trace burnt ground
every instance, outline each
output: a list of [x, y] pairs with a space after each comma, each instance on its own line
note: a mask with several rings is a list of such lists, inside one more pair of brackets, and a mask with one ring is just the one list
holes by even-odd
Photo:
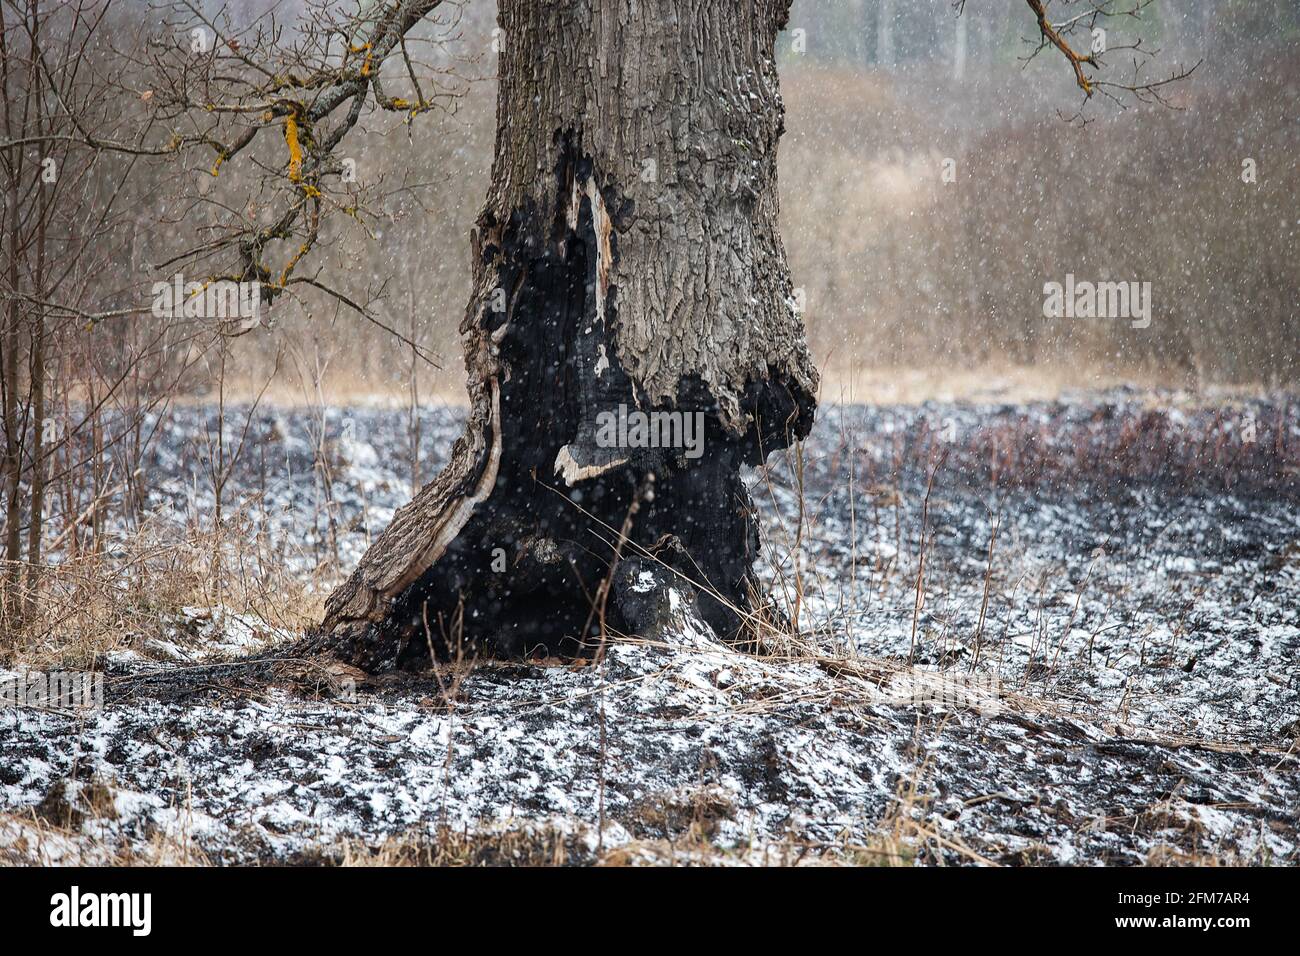
[[[105, 661], [109, 703], [101, 712], [67, 715], [31, 709], [0, 711], [0, 860], [290, 862], [369, 858], [395, 843], [436, 848], [452, 838], [487, 848], [469, 860], [601, 862], [984, 862], [1001, 863], [1300, 862], [1300, 412], [1281, 400], [1199, 408], [1178, 399], [1115, 392], [1048, 404], [826, 408], [803, 452], [750, 477], [769, 550], [760, 570], [802, 636], [755, 657], [718, 645], [683, 605], [678, 626], [663, 641], [615, 641], [600, 667], [551, 662], [482, 665], [360, 684], [278, 657], [293, 637], [230, 607], [176, 609], [168, 635], [128, 635]], [[334, 482], [327, 494], [304, 413], [281, 408], [258, 413], [228, 501], [298, 575], [313, 576], [337, 548], [344, 571], [407, 496], [405, 411], [331, 410], [326, 420]], [[190, 442], [212, 410], [188, 407], [164, 424], [149, 472], [159, 519], [181, 526], [212, 511]], [[427, 477], [456, 432], [456, 413], [427, 411], [422, 436]], [[212, 662], [261, 648], [269, 662], [215, 667]]]

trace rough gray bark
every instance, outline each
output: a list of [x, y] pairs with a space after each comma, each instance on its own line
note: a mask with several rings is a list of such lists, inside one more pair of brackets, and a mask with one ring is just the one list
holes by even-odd
[[[608, 609], [601, 588], [619, 554], [650, 555], [698, 584], [703, 616], [727, 638], [740, 635], [755, 590], [750, 576], [758, 530], [738, 470], [808, 432], [814, 411], [816, 382], [777, 227], [776, 149], [784, 123], [773, 49], [790, 0], [555, 0], [501, 0], [503, 36], [493, 182], [473, 241], [474, 289], [462, 327], [471, 415], [444, 471], [403, 509], [329, 601], [319, 637], [336, 652], [371, 671], [413, 664], [462, 640], [492, 654], [580, 653], [598, 615], [628, 627], [626, 588], [615, 587]], [[691, 460], [678, 449], [613, 449], [597, 444], [596, 417], [623, 404], [633, 409], [703, 412], [704, 454]]]

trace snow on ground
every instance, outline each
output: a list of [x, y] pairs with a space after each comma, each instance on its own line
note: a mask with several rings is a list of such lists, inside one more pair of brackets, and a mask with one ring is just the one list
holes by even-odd
[[[603, 666], [512, 664], [314, 690], [281, 672], [209, 671], [183, 695], [154, 687], [148, 675], [256, 649], [284, 635], [225, 609], [187, 608], [178, 654], [122, 655], [109, 662], [107, 707], [75, 716], [31, 709], [0, 711], [0, 858], [57, 862], [122, 858], [230, 862], [316, 860], [350, 839], [373, 845], [413, 831], [544, 829], [569, 835], [571, 858], [670, 859], [751, 862], [831, 857], [874, 863], [899, 836], [917, 861], [1115, 863], [1210, 858], [1235, 862], [1300, 862], [1300, 762], [1300, 516], [1288, 459], [1219, 473], [1179, 450], [1150, 472], [1113, 466], [1133, 445], [1092, 447], [1148, 412], [1122, 393], [1048, 405], [827, 408], [805, 449], [801, 512], [794, 471], [782, 465], [752, 477], [772, 556], [762, 570], [777, 594], [792, 594], [795, 566], [804, 580], [797, 616], [811, 643], [793, 660], [742, 655], [716, 642], [687, 615], [669, 645], [612, 644]], [[258, 413], [231, 495], [265, 535], [296, 544], [287, 554], [306, 575], [337, 546], [347, 568], [410, 492], [404, 411], [329, 410], [332, 487], [325, 489], [306, 417], [284, 409]], [[154, 500], [184, 522], [212, 509], [186, 436], [200, 433], [205, 409], [182, 409], [167, 426], [153, 462]], [[1160, 448], [1207, 448], [1206, 433], [1234, 427], [1216, 412], [1171, 411]], [[1041, 446], [1016, 483], [995, 475], [1007, 429], [1033, 430]], [[421, 433], [426, 478], [456, 434], [454, 413], [427, 413]], [[1252, 421], [1273, 421], [1290, 448], [1300, 447], [1295, 409], [1250, 409]], [[784, 553], [802, 513], [799, 559]], [[926, 543], [919, 611], [916, 594], [923, 527]], [[929, 469], [946, 452], [928, 495]]]

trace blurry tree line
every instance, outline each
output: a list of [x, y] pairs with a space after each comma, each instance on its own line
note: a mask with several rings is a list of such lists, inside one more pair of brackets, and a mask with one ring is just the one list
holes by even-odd
[[[790, 27], [807, 29], [819, 42], [809, 44], [809, 52], [818, 59], [844, 66], [892, 69], [914, 63], [930, 66], [938, 58], [947, 60], [960, 72], [970, 63], [984, 70], [1001, 61], [1012, 60], [1025, 53], [1025, 7], [1019, 0], [965, 0], [963, 16], [956, 16], [956, 0], [795, 0]], [[1157, 0], [1141, 10], [1144, 36], [1160, 47], [1189, 48], [1230, 38], [1247, 43], [1297, 38], [1300, 33], [1300, 6], [1292, 0]], [[1054, 5], [1057, 21], [1083, 13], [1084, 3]], [[1118, 11], [1136, 8], [1142, 1], [1124, 0], [1102, 4]]]
[[[1145, 371], [1190, 385], [1228, 382], [1289, 384], [1299, 371], [1300, 273], [1293, 265], [1300, 223], [1300, 133], [1291, 117], [1300, 79], [1300, 3], [1223, 0], [1152, 3], [1141, 12], [1160, 48], [1159, 69], [1201, 62], [1194, 76], [1173, 91], [1170, 106], [1121, 110], [1093, 103], [1083, 123], [1062, 122], [1077, 103], [1067, 75], [1040, 58], [1028, 62], [1021, 3], [966, 2], [964, 40], [957, 44], [951, 2], [897, 4], [894, 35], [929, 36], [928, 47], [895, 47], [893, 66], [882, 66], [876, 37], [886, 4], [796, 4], [791, 25], [808, 23], [808, 54], [787, 54], [783, 77], [790, 131], [784, 143], [783, 218], [795, 281], [804, 283], [809, 334], [816, 353], [833, 373], [859, 366], [1047, 365], [1120, 374]], [[1092, 281], [1152, 281], [1153, 326], [1139, 330], [1120, 320], [1043, 318], [1043, 284], [1071, 274]], [[856, 34], [847, 28], [860, 11], [867, 26]], [[1109, 43], [1119, 46], [1131, 39], [1112, 29]]]

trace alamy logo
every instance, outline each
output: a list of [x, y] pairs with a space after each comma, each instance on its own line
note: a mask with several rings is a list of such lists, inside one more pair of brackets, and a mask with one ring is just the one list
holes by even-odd
[[603, 448], [685, 448], [685, 458], [696, 459], [702, 457], [704, 436], [704, 412], [661, 411], [643, 412], [620, 404], [617, 411], [604, 411], [597, 415], [596, 445]]
[[151, 931], [151, 893], [81, 893], [78, 886], [73, 885], [69, 893], [59, 893], [51, 896], [50, 926], [63, 928], [90, 927], [130, 927], [136, 937], [149, 936]]
[[0, 705], [61, 710], [100, 710], [103, 705], [103, 672], [54, 672], [26, 671], [20, 673], [0, 674]]
[[158, 318], [180, 318], [238, 320], [240, 331], [249, 331], [258, 325], [260, 317], [261, 287], [259, 282], [238, 282], [230, 280], [218, 280], [207, 282], [186, 281], [179, 272], [169, 282], [161, 281], [153, 284], [152, 314]]
[[1074, 274], [1067, 274], [1065, 283], [1047, 282], [1043, 288], [1044, 296], [1043, 315], [1048, 318], [1105, 318], [1130, 319], [1132, 328], [1145, 329], [1151, 325], [1151, 282], [1126, 281], [1104, 282], [1076, 281]]
[[947, 709], [963, 709], [974, 710], [984, 717], [996, 716], [1002, 709], [1001, 699], [1002, 693], [1000, 681], [991, 675], [933, 671], [919, 668], [912, 668], [894, 674], [883, 690], [882, 701], [895, 706], [929, 706]]

